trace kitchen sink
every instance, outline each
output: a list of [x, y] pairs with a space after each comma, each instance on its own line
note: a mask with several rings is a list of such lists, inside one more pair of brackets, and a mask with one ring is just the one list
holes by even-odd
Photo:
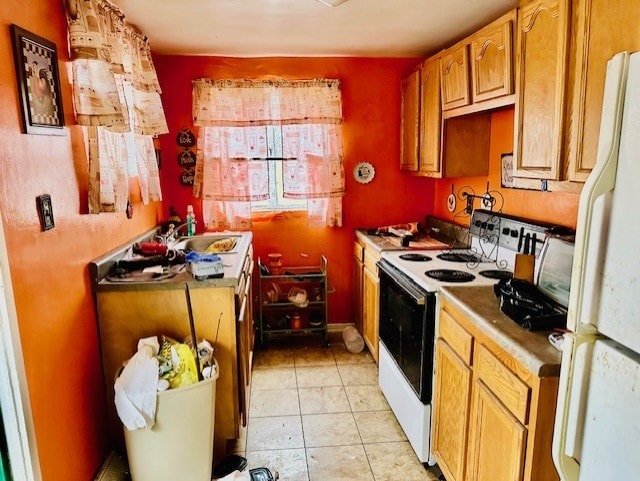
[[219, 254], [232, 253], [238, 252], [237, 251], [242, 235], [217, 235], [206, 234], [197, 236], [179, 238], [171, 247], [175, 250], [189, 251], [206, 252]]

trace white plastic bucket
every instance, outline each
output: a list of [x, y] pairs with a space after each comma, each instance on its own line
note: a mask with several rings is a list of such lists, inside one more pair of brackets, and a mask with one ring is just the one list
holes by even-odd
[[183, 481], [211, 481], [212, 474], [216, 380], [218, 376], [217, 368], [214, 377], [204, 380], [192, 385], [158, 393], [158, 399], [155, 424], [151, 430], [139, 429], [131, 431], [124, 429], [126, 448], [132, 481], [178, 480]]

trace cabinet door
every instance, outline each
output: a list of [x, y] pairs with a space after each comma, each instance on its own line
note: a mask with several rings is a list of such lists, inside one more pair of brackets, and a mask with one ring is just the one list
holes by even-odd
[[402, 80], [401, 87], [401, 170], [412, 171], [418, 171], [419, 126], [420, 92], [420, 70], [415, 70]]
[[509, 411], [487, 387], [481, 380], [475, 380], [473, 388], [473, 401], [469, 435], [468, 472], [467, 479], [475, 481], [521, 481], [523, 477], [524, 457], [527, 433], [525, 428]]
[[468, 105], [472, 102], [469, 91], [469, 76], [468, 43], [462, 43], [448, 49], [442, 54], [441, 67], [442, 99], [442, 106], [443, 110], [447, 110]]
[[471, 55], [472, 91], [473, 103], [513, 94], [513, 51], [512, 44], [514, 12], [510, 14], [487, 26], [472, 37], [470, 44]]
[[358, 332], [363, 333], [363, 256], [363, 247], [356, 241], [354, 248], [353, 282], [354, 314], [354, 322]]
[[366, 266], [363, 271], [363, 337], [370, 351], [376, 362], [378, 361], [378, 347], [379, 325], [379, 278], [376, 271], [373, 272]]
[[440, 57], [435, 57], [427, 60], [422, 67], [421, 78], [420, 131], [419, 162], [419, 172], [422, 174], [437, 177], [441, 175], [442, 114], [440, 88]]
[[605, 76], [606, 63], [615, 54], [621, 51], [640, 51], [640, 37], [637, 26], [640, 15], [640, 3], [636, 0], [579, 0], [573, 3], [572, 22], [574, 23], [570, 64], [575, 70], [569, 92], [571, 113], [567, 121], [568, 144], [566, 153], [569, 180], [584, 182], [595, 164], [599, 134]]
[[516, 105], [514, 167], [514, 176], [541, 179], [560, 179], [561, 143], [565, 104], [565, 82], [568, 30], [568, 0], [535, 0], [518, 10], [518, 29], [516, 55]]
[[247, 427], [250, 389], [249, 389], [251, 370], [251, 359], [250, 334], [251, 327], [250, 310], [250, 298], [243, 294], [238, 314], [238, 326], [237, 333], [238, 337], [237, 341], [238, 347], [238, 368], [239, 380], [238, 384], [239, 398], [239, 406], [242, 424], [243, 426]]
[[464, 481], [466, 462], [466, 451], [471, 385], [471, 370], [456, 354], [448, 344], [439, 338], [436, 343], [436, 371], [435, 376], [432, 450], [440, 467], [449, 481]]

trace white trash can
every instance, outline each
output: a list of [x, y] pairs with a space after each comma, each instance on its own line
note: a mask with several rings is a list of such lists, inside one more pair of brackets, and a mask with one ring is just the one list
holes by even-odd
[[217, 364], [214, 376], [189, 386], [172, 389], [158, 393], [155, 424], [151, 430], [142, 429], [132, 430], [124, 429], [126, 448], [130, 472], [132, 481], [150, 481], [169, 480], [192, 481], [210, 481], [212, 477], [216, 381], [218, 376]]

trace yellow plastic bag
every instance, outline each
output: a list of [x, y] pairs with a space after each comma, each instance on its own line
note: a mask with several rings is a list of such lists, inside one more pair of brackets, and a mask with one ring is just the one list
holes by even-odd
[[197, 371], [195, 357], [190, 347], [185, 344], [181, 344], [165, 336], [161, 351], [162, 358], [170, 358], [172, 369], [161, 376], [168, 381], [171, 389], [194, 384], [198, 381]]

